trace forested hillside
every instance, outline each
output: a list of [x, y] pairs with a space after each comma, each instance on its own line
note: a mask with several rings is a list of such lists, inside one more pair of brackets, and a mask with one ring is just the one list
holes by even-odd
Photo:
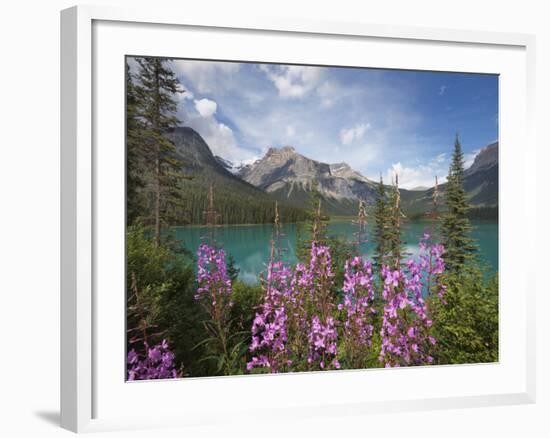
[[[206, 224], [210, 196], [215, 199], [215, 212], [211, 217], [211, 222], [218, 224], [248, 224], [273, 222], [275, 198], [234, 175], [221, 165], [201, 136], [191, 128], [180, 126], [182, 122], [173, 115], [167, 116], [174, 108], [173, 96], [180, 86], [172, 71], [166, 68], [162, 62], [151, 58], [138, 59], [140, 67], [138, 78], [127, 71], [127, 224], [139, 223], [154, 226], [157, 236], [161, 226], [200, 224]], [[279, 212], [282, 220], [288, 223], [305, 220], [306, 212], [298, 206], [279, 202]], [[158, 108], [165, 109], [158, 114]]]

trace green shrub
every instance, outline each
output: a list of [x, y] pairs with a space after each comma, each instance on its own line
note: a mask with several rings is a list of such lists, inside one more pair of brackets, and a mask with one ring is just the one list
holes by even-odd
[[[139, 226], [128, 227], [126, 244], [127, 250], [127, 294], [128, 304], [127, 329], [147, 326], [151, 342], [157, 342], [162, 338], [167, 339], [176, 357], [175, 362], [178, 369], [184, 375], [210, 375], [208, 365], [199, 361], [204, 352], [199, 348], [194, 348], [204, 337], [204, 330], [201, 323], [204, 319], [203, 311], [194, 299], [195, 287], [194, 262], [187, 252], [173, 252], [169, 243], [156, 247], [146, 228]], [[132, 288], [132, 279], [134, 275], [143, 309], [137, 312], [135, 294]], [[130, 341], [131, 331], [128, 338]]]
[[443, 299], [447, 302], [443, 305], [439, 299], [434, 299], [431, 304], [433, 313], [433, 331], [437, 342], [434, 355], [437, 364], [477, 363], [498, 362], [498, 281], [496, 276], [488, 281], [484, 281], [483, 274], [478, 268], [468, 267], [462, 273], [457, 275], [449, 274], [446, 279], [448, 288]]

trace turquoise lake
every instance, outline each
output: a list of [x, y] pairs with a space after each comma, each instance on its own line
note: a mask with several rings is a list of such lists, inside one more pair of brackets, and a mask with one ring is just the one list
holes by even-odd
[[[270, 243], [273, 230], [273, 226], [269, 224], [243, 225], [221, 226], [215, 228], [215, 238], [235, 260], [235, 265], [240, 270], [239, 278], [248, 283], [255, 283], [258, 279], [258, 274], [264, 271], [270, 255]], [[489, 272], [498, 272], [498, 223], [490, 221], [472, 221], [473, 229], [472, 236], [475, 240], [479, 249], [480, 263], [487, 266]], [[175, 237], [187, 249], [194, 252], [209, 231], [206, 227], [189, 226], [187, 227], [174, 227]], [[403, 231], [403, 240], [406, 244], [406, 250], [413, 258], [418, 252], [418, 242], [424, 231], [431, 225], [427, 222], [418, 221], [405, 224]], [[282, 245], [286, 250], [282, 258], [291, 263], [296, 263], [295, 249], [297, 224], [287, 224], [283, 226], [284, 236], [281, 240]], [[353, 240], [356, 227], [348, 221], [334, 221], [329, 224], [329, 235], [342, 237], [348, 240]], [[362, 246], [362, 253], [372, 254], [374, 244], [370, 241]], [[370, 226], [366, 235], [370, 239]]]

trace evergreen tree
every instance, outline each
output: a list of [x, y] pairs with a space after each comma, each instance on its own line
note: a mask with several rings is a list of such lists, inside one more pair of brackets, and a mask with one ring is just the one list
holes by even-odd
[[383, 181], [382, 174], [377, 187], [377, 197], [375, 205], [374, 218], [374, 237], [375, 243], [374, 258], [375, 266], [380, 270], [389, 252], [389, 218], [390, 212], [386, 195], [386, 190]]
[[450, 166], [446, 187], [445, 197], [446, 211], [443, 217], [442, 226], [442, 231], [443, 243], [445, 247], [445, 254], [444, 256], [447, 269], [450, 272], [458, 273], [462, 271], [465, 263], [473, 257], [473, 254], [476, 249], [470, 236], [472, 228], [468, 216], [469, 209], [464, 188], [464, 159], [458, 133], [455, 140], [453, 157]]
[[139, 67], [138, 76], [140, 89], [139, 98], [139, 115], [144, 125], [145, 159], [152, 165], [153, 185], [153, 198], [154, 236], [156, 245], [160, 245], [161, 222], [178, 213], [178, 205], [181, 201], [178, 188], [179, 181], [182, 177], [181, 170], [183, 164], [176, 154], [174, 145], [162, 134], [168, 129], [178, 126], [180, 122], [175, 115], [177, 108], [176, 94], [184, 92], [173, 71], [166, 66], [168, 60], [159, 58], [148, 57], [136, 58]]
[[145, 207], [141, 194], [141, 190], [145, 185], [143, 174], [143, 164], [142, 160], [143, 148], [142, 138], [144, 126], [139, 116], [139, 111], [138, 106], [140, 89], [134, 82], [134, 78], [131, 72], [128, 62], [126, 65], [126, 144], [127, 166], [126, 179], [127, 201], [127, 224], [131, 224], [135, 222], [138, 217], [143, 214]]
[[[256, 191], [242, 192], [233, 185], [221, 179], [212, 178], [208, 179], [204, 174], [194, 174], [192, 180], [180, 185], [180, 191], [182, 198], [183, 208], [186, 214], [178, 216], [174, 223], [179, 225], [198, 224], [205, 225], [205, 212], [208, 208], [209, 202], [209, 184], [213, 185], [215, 204], [215, 209], [218, 214], [217, 224], [245, 224], [272, 223], [274, 219], [274, 197]], [[307, 216], [304, 208], [285, 202], [280, 202], [278, 207], [281, 221], [285, 223], [294, 223], [306, 220]]]

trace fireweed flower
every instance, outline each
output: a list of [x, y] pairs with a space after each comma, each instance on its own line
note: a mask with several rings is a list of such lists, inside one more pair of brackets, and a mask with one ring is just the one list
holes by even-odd
[[372, 305], [374, 299], [373, 276], [372, 265], [370, 261], [365, 261], [360, 257], [356, 257], [346, 261], [345, 265], [343, 291], [343, 302], [338, 305], [338, 309], [344, 312], [345, 318], [343, 331], [345, 338], [346, 353], [349, 364], [355, 367], [360, 367], [364, 361], [366, 354], [368, 353], [367, 348], [372, 345], [372, 337], [374, 329], [372, 322], [372, 318], [376, 312]]
[[131, 350], [128, 354], [127, 361], [130, 366], [128, 370], [128, 381], [137, 380], [164, 379], [177, 377], [174, 361], [175, 357], [169, 348], [168, 342], [164, 339], [162, 343], [158, 344], [151, 348], [145, 342], [145, 357], [140, 357], [135, 350]]
[[248, 350], [256, 354], [248, 364], [246, 369], [250, 370], [255, 367], [267, 367], [272, 372], [278, 372], [285, 367], [291, 364], [287, 347], [287, 311], [285, 307], [285, 298], [288, 294], [289, 283], [292, 274], [289, 268], [282, 262], [272, 262], [268, 264], [265, 286], [264, 299], [260, 309], [260, 313], [256, 313], [252, 327], [252, 340]]
[[251, 343], [248, 349], [255, 354], [247, 365], [247, 369], [258, 367], [269, 368], [271, 372], [278, 372], [292, 365], [298, 369], [327, 369], [340, 367], [337, 357], [337, 339], [336, 322], [332, 314], [334, 309], [332, 261], [329, 248], [312, 243], [309, 264], [298, 263], [292, 271], [282, 262], [272, 262], [268, 265], [266, 286], [264, 288], [264, 301], [253, 322]]
[[204, 326], [209, 333], [211, 338], [208, 342], [209, 348], [214, 350], [214, 354], [220, 357], [225, 374], [231, 374], [232, 359], [230, 348], [230, 335], [231, 329], [230, 310], [233, 305], [232, 296], [232, 284], [228, 274], [224, 249], [213, 247], [206, 244], [200, 244], [197, 253], [198, 258], [197, 277], [198, 287], [194, 298], [200, 302], [208, 315], [209, 319], [204, 322]]
[[337, 359], [337, 332], [335, 328], [335, 322], [332, 316], [327, 317], [323, 324], [318, 316], [313, 315], [308, 336], [309, 345], [307, 361], [309, 365], [316, 366], [320, 369], [332, 368], [339, 369], [340, 365]]
[[306, 362], [308, 343], [307, 335], [309, 328], [309, 317], [312, 307], [312, 295], [310, 290], [313, 284], [312, 275], [307, 266], [299, 262], [294, 268], [289, 286], [286, 290], [283, 297], [284, 301], [287, 319], [286, 323], [288, 340], [287, 347], [292, 358], [294, 367], [303, 366]]
[[445, 287], [441, 282], [440, 274], [444, 273], [445, 267], [443, 256], [445, 251], [444, 246], [440, 244], [430, 244], [431, 237], [428, 232], [424, 232], [423, 237], [420, 242], [420, 254], [419, 259], [420, 269], [425, 272], [427, 276], [425, 295], [428, 295], [434, 293], [444, 302]]
[[334, 305], [334, 298], [332, 289], [334, 284], [334, 273], [332, 270], [332, 261], [329, 246], [317, 245], [314, 241], [311, 248], [309, 270], [307, 277], [310, 297], [319, 315], [324, 319], [328, 318], [332, 313]]
[[[200, 300], [207, 295], [213, 307], [217, 306], [219, 300], [224, 300], [224, 297], [231, 297], [232, 289], [231, 281], [228, 276], [224, 250], [212, 247], [206, 244], [201, 244], [198, 249], [197, 254], [198, 258], [197, 281], [199, 286], [195, 295], [195, 300]], [[226, 302], [229, 306], [233, 305], [230, 299]]]
[[430, 236], [426, 231], [420, 242], [420, 254], [417, 260], [411, 259], [406, 262], [406, 269], [391, 270], [387, 265], [382, 267], [383, 289], [382, 295], [385, 301], [382, 325], [380, 333], [382, 340], [379, 359], [388, 367], [407, 365], [427, 364], [432, 363], [433, 359], [429, 353], [430, 347], [436, 343], [436, 339], [429, 334], [432, 324], [425, 298], [434, 292], [442, 300], [446, 288], [441, 284], [440, 276], [444, 271], [445, 267], [442, 256], [444, 252], [443, 245], [429, 244]]
[[198, 286], [194, 299], [201, 302], [213, 322], [219, 327], [224, 328], [228, 322], [230, 309], [233, 305], [232, 296], [232, 285], [227, 270], [224, 250], [212, 247], [205, 244], [200, 244], [197, 254], [198, 258], [197, 275], [197, 280]]
[[307, 331], [307, 340], [308, 344], [307, 362], [309, 369], [319, 369], [340, 368], [340, 364], [337, 359], [337, 337], [336, 322], [333, 316], [335, 305], [335, 297], [333, 292], [334, 280], [334, 273], [332, 269], [332, 261], [329, 246], [317, 245], [314, 241], [311, 248], [309, 269], [301, 279], [303, 285], [309, 293], [305, 293], [305, 308], [310, 310], [309, 314], [305, 314], [302, 318]]
[[[338, 358], [338, 329], [342, 335], [341, 341], [347, 365], [355, 367], [363, 366], [372, 344], [374, 328], [374, 276], [371, 262], [356, 256], [345, 263], [342, 301], [337, 306], [340, 315], [336, 311], [336, 300], [330, 248], [313, 243], [311, 247], [310, 259], [308, 264], [298, 263], [292, 270], [283, 263], [272, 261], [268, 265], [262, 304], [253, 321], [249, 350], [254, 355], [247, 364], [248, 371], [259, 366], [273, 372], [286, 371], [291, 365], [295, 369], [340, 369]], [[442, 256], [444, 252], [443, 245], [430, 244], [430, 236], [426, 232], [420, 242], [420, 254], [418, 258], [408, 260], [403, 267], [393, 269], [388, 266], [382, 266], [382, 289], [381, 294], [384, 304], [380, 333], [381, 337], [380, 360], [386, 367], [394, 367], [432, 363], [433, 359], [429, 353], [436, 340], [430, 333], [432, 322], [426, 300], [427, 295], [436, 294], [442, 299], [445, 291], [440, 278], [445, 268]], [[340, 329], [336, 315], [342, 318]], [[210, 287], [205, 287], [203, 291], [211, 291]]]

